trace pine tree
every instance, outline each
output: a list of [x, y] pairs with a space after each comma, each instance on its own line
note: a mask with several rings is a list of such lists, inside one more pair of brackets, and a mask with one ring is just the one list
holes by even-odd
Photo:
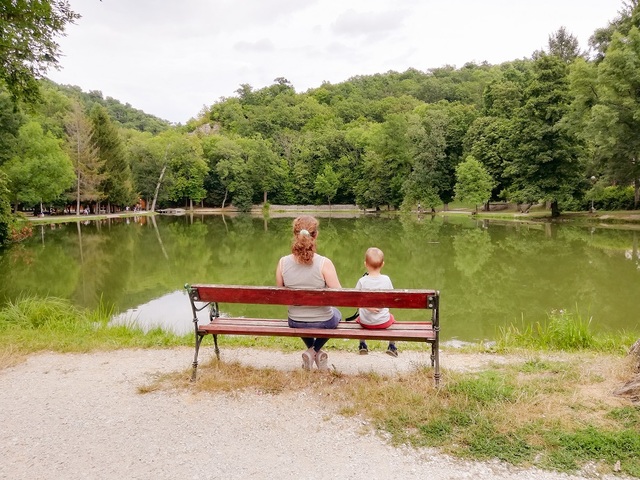
[[133, 191], [131, 170], [117, 129], [110, 120], [107, 110], [99, 105], [95, 105], [91, 111], [90, 116], [93, 126], [93, 138], [97, 147], [98, 156], [103, 165], [101, 173], [105, 176], [99, 187], [103, 194], [103, 199], [107, 201], [109, 210], [111, 210], [112, 205], [129, 205], [135, 201]]
[[76, 212], [80, 214], [80, 206], [82, 201], [99, 201], [103, 195], [100, 186], [105, 177], [103, 170], [105, 162], [100, 159], [93, 137], [92, 125], [79, 104], [75, 103], [72, 107], [72, 111], [68, 117], [66, 124], [66, 129], [68, 137], [68, 150], [73, 163], [76, 174]]

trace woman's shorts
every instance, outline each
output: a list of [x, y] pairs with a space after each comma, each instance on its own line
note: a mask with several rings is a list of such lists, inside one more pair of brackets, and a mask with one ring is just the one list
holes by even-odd
[[315, 322], [303, 322], [294, 320], [289, 317], [288, 322], [289, 327], [296, 328], [314, 328], [333, 329], [337, 328], [338, 325], [342, 318], [341, 312], [336, 308], [332, 307], [333, 314], [332, 318], [325, 321]]

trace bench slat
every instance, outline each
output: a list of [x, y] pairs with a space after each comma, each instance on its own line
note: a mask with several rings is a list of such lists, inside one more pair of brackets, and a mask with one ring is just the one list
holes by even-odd
[[290, 305], [358, 307], [380, 307], [414, 309], [424, 309], [438, 307], [435, 303], [438, 292], [434, 290], [404, 290], [400, 289], [379, 291], [365, 291], [353, 289], [292, 289], [280, 287], [227, 285], [210, 285], [200, 284], [191, 286], [191, 293], [193, 300], [205, 302]]
[[271, 319], [221, 317], [209, 324], [198, 326], [198, 332], [204, 334], [227, 334], [265, 336], [308, 337], [361, 339], [373, 339], [403, 341], [416, 341], [416, 339], [427, 341], [435, 341], [436, 333], [432, 328], [432, 324], [425, 322], [397, 322], [387, 329], [364, 329], [359, 324], [341, 322], [337, 329], [305, 329], [289, 327], [285, 320]]

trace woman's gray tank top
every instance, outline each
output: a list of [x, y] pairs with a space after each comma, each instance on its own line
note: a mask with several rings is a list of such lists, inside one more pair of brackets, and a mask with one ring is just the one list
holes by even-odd
[[[300, 264], [296, 262], [295, 258], [292, 254], [281, 258], [281, 269], [284, 282], [284, 286], [291, 288], [325, 288], [326, 284], [322, 272], [322, 268], [326, 258], [318, 254], [314, 254], [313, 263], [309, 265]], [[333, 312], [331, 306], [297, 306], [296, 305], [288, 307], [288, 316], [290, 319], [302, 322], [319, 322], [328, 320], [333, 317]]]

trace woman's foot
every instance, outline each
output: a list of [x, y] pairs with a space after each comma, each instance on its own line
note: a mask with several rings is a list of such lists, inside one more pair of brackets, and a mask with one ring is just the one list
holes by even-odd
[[309, 371], [313, 368], [314, 360], [316, 360], [316, 354], [315, 349], [311, 348], [302, 353], [302, 368], [305, 370]]
[[315, 357], [315, 361], [317, 365], [319, 371], [325, 372], [328, 371], [328, 355], [324, 350], [320, 350], [316, 353]]

